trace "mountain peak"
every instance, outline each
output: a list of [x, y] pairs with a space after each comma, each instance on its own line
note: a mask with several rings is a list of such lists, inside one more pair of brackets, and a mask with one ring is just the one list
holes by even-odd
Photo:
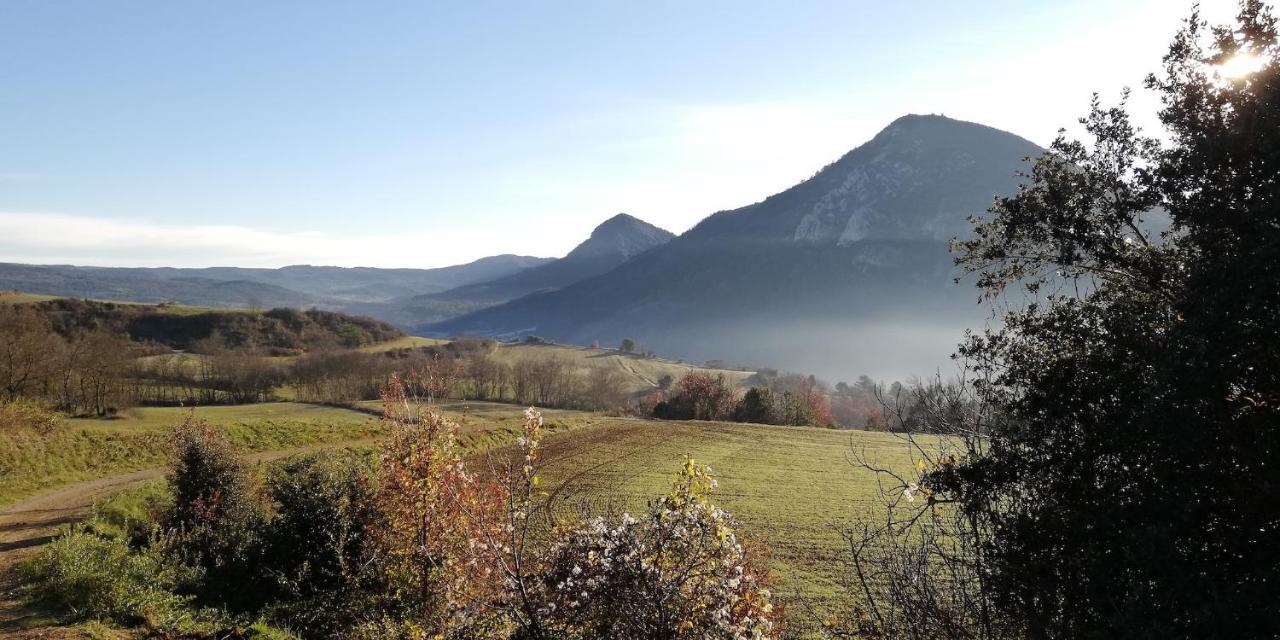
[[874, 145], [900, 139], [910, 140], [930, 148], [938, 146], [960, 146], [987, 143], [998, 141], [1034, 147], [1032, 143], [1014, 134], [989, 126], [973, 122], [951, 118], [941, 114], [906, 114], [895, 119], [875, 136], [867, 145]]
[[574, 249], [568, 256], [591, 256], [608, 254], [619, 255], [626, 259], [665, 243], [675, 237], [672, 233], [625, 213], [619, 213], [599, 224], [592, 232], [589, 238]]
[[909, 114], [898, 118], [865, 143], [821, 171], [815, 178], [797, 189], [803, 193], [787, 207], [788, 233], [796, 242], [848, 246], [868, 238], [949, 240], [968, 231], [967, 216], [984, 211], [996, 194], [1015, 191], [1018, 180], [1014, 170], [1023, 158], [1038, 155], [1041, 150], [1034, 144], [1011, 133], [980, 124], [934, 115]]

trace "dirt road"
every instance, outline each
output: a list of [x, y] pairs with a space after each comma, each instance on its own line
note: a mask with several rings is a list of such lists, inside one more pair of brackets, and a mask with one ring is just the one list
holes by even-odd
[[[60, 526], [81, 520], [89, 514], [95, 502], [147, 481], [163, 478], [165, 468], [152, 468], [130, 473], [71, 484], [39, 494], [0, 509], [0, 640], [12, 637], [5, 632], [22, 628], [22, 620], [34, 614], [22, 605], [17, 589], [16, 566], [25, 558], [37, 552], [40, 546], [48, 542]], [[313, 446], [257, 453], [245, 457], [252, 462], [263, 462], [303, 453], [326, 449], [367, 446], [374, 443], [375, 439], [360, 439]]]

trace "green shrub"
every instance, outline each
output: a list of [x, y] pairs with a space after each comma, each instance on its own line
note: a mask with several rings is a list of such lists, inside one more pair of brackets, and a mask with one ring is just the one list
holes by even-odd
[[23, 566], [23, 577], [33, 601], [56, 609], [77, 620], [106, 619], [125, 624], [145, 623], [164, 629], [179, 624], [190, 616], [185, 608], [189, 598], [175, 594], [175, 590], [193, 580], [195, 571], [167, 562], [160, 552], [153, 549], [134, 550], [122, 541], [99, 537], [77, 528], [52, 541], [39, 556]]
[[266, 512], [265, 504], [248, 471], [236, 455], [225, 434], [209, 426], [206, 422], [189, 419], [174, 431], [174, 451], [168, 476], [173, 505], [164, 519], [167, 529], [175, 536], [174, 549], [185, 563], [203, 568], [205, 572], [202, 594], [210, 597], [214, 604], [241, 611], [259, 606], [262, 585], [257, 582]]
[[299, 628], [305, 629], [307, 637], [327, 637], [350, 626], [367, 615], [365, 597], [375, 581], [369, 526], [376, 516], [376, 497], [371, 465], [357, 456], [311, 455], [286, 462], [271, 475], [268, 488], [276, 508], [265, 535], [266, 542], [261, 567], [264, 582], [274, 586], [273, 618], [282, 619]]
[[173, 499], [162, 482], [149, 482], [138, 487], [121, 492], [96, 505], [92, 516], [85, 524], [87, 530], [99, 536], [126, 541], [135, 546], [146, 543], [154, 527], [171, 507]]

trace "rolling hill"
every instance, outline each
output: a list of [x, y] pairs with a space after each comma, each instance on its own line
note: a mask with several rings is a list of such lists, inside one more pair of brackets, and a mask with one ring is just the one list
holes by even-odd
[[991, 127], [935, 116], [909, 115], [901, 118], [806, 181], [756, 204], [712, 215], [681, 236], [610, 271], [551, 292], [540, 293], [417, 329], [417, 333], [511, 335], [533, 332], [560, 342], [581, 343], [636, 337], [660, 353], [692, 359], [725, 358], [739, 364], [760, 364], [813, 372], [838, 380], [864, 373], [887, 377], [929, 373], [944, 364], [964, 329], [983, 322], [971, 290], [954, 284], [955, 272], [946, 242], [968, 232], [967, 216], [983, 213], [996, 195], [1014, 192], [1022, 159], [1042, 152], [1034, 143]]
[[499, 254], [465, 264], [433, 269], [382, 269], [298, 265], [272, 269], [228, 267], [198, 268], [128, 268], [0, 263], [0, 288], [50, 295], [151, 303], [167, 302], [222, 307], [250, 306], [289, 307], [319, 306], [334, 307], [442, 291], [472, 283], [496, 279], [552, 261], [551, 259]]

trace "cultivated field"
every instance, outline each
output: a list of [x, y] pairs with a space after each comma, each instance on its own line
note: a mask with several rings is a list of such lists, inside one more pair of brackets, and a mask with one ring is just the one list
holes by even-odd
[[720, 485], [712, 500], [739, 517], [747, 540], [766, 543], [773, 551], [773, 567], [784, 581], [779, 590], [787, 598], [803, 595], [825, 603], [837, 592], [842, 556], [841, 539], [833, 525], [873, 512], [877, 486], [868, 472], [855, 468], [848, 459], [855, 448], [888, 465], [910, 468], [909, 451], [896, 436], [869, 432], [722, 423], [645, 421], [616, 419], [560, 437], [547, 438], [543, 452], [543, 476], [561, 510], [600, 509], [610, 505], [637, 513], [649, 500], [667, 492], [685, 454], [711, 466]]

